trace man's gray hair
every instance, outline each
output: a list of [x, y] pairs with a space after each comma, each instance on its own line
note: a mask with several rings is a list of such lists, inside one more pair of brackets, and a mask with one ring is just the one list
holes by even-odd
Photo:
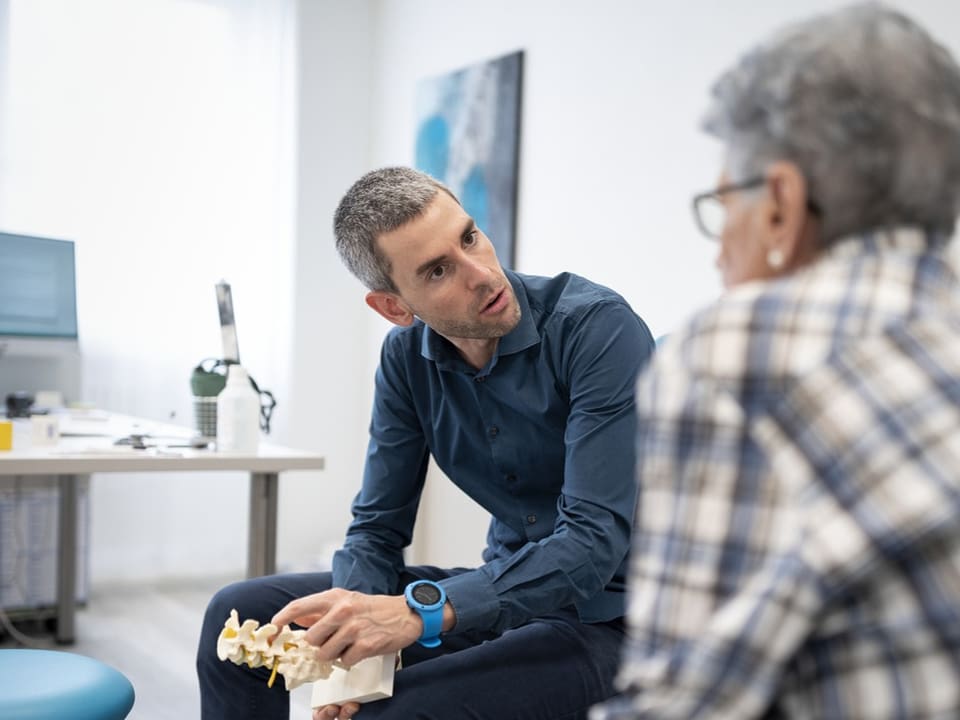
[[949, 236], [960, 211], [960, 70], [950, 54], [909, 18], [875, 3], [855, 5], [787, 28], [740, 60], [738, 65], [720, 77], [713, 89], [714, 101], [704, 121], [705, 129], [727, 143], [727, 169], [733, 181], [761, 174], [769, 163], [784, 159], [797, 165], [807, 180], [809, 197], [821, 211], [822, 228], [821, 241], [825, 246], [847, 235], [875, 228], [912, 224]]
[[344, 264], [370, 290], [397, 292], [396, 286], [391, 277], [391, 267], [388, 259], [378, 246], [376, 240], [382, 234], [390, 232], [419, 217], [441, 190], [456, 198], [445, 185], [426, 174], [406, 167], [388, 167], [369, 172], [354, 183], [341, 200], [334, 216], [334, 232], [337, 249]]

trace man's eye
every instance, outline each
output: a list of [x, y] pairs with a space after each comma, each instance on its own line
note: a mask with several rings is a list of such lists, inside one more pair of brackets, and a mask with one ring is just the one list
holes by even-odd
[[464, 245], [470, 246], [476, 244], [478, 237], [478, 229], [473, 229], [464, 237], [463, 241]]
[[429, 279], [438, 279], [442, 278], [445, 274], [445, 270], [444, 266], [440, 265], [435, 267], [430, 271], [428, 275]]

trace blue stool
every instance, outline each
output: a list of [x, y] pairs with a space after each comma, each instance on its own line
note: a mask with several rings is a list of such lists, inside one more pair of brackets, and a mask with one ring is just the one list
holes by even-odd
[[0, 649], [0, 718], [22, 720], [120, 720], [126, 718], [134, 703], [134, 689], [128, 679], [114, 668], [89, 657], [66, 652], [30, 649]]

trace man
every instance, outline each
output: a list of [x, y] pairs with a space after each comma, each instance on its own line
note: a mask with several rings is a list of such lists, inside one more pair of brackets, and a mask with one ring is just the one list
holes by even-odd
[[[197, 658], [204, 718], [287, 717], [288, 699], [282, 688], [267, 689], [265, 673], [217, 661], [215, 639], [232, 607], [241, 617], [304, 625], [320, 659], [353, 664], [363, 658], [403, 650], [392, 698], [359, 706], [354, 703], [317, 710], [314, 717], [454, 720], [458, 718], [585, 718], [589, 706], [610, 695], [622, 638], [623, 582], [635, 494], [632, 478], [636, 424], [633, 397], [634, 378], [654, 348], [650, 332], [618, 294], [571, 274], [545, 279], [502, 270], [491, 243], [446, 187], [424, 174], [405, 168], [388, 168], [364, 175], [344, 196], [334, 218], [337, 247], [348, 268], [369, 288], [366, 304], [397, 326], [383, 341], [365, 471], [343, 548], [335, 554], [332, 573], [271, 577], [242, 582], [220, 591], [208, 607]], [[492, 514], [482, 566], [473, 570], [404, 566], [402, 551], [409, 545], [429, 455], [458, 486]]]
[[668, 339], [638, 386], [638, 513], [631, 563], [628, 639], [618, 683], [625, 695], [590, 714], [592, 718], [935, 718], [960, 717], [960, 307], [956, 274], [946, 255], [960, 206], [960, 67], [921, 28], [900, 14], [870, 3], [792, 26], [750, 54], [719, 80], [706, 126], [727, 144], [727, 164], [718, 187], [694, 199], [700, 228], [720, 241], [718, 264], [729, 292]]

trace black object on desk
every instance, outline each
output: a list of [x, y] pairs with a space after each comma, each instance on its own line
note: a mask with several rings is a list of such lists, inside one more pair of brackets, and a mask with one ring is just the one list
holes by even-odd
[[23, 391], [18, 391], [6, 395], [6, 413], [8, 418], [23, 418], [30, 417], [31, 413], [31, 408], [34, 402], [34, 395]]

